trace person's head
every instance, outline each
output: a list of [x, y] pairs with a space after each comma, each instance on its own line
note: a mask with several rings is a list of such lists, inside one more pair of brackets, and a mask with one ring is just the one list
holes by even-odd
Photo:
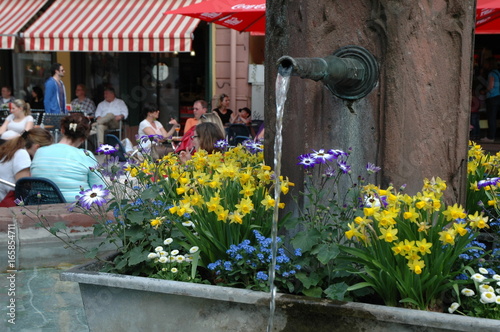
[[196, 100], [193, 105], [193, 109], [194, 117], [199, 120], [201, 116], [207, 112], [207, 102], [204, 100]]
[[82, 99], [86, 97], [86, 86], [83, 84], [77, 84], [75, 90], [75, 94], [77, 98], [81, 98]]
[[47, 130], [40, 128], [33, 128], [32, 130], [26, 131], [20, 136], [10, 140], [8, 140], [0, 146], [0, 159], [3, 163], [12, 159], [16, 151], [23, 148], [27, 150], [32, 158], [38, 148], [52, 144], [53, 140], [52, 135]]
[[224, 136], [225, 131], [224, 126], [219, 116], [215, 113], [206, 113], [200, 116], [200, 123], [214, 123], [220, 130], [221, 135]]
[[51, 71], [51, 75], [55, 78], [60, 78], [64, 77], [65, 71], [64, 67], [59, 63], [55, 63], [53, 64], [52, 64], [50, 69]]
[[207, 122], [205, 123], [201, 123], [197, 125], [195, 129], [195, 133], [193, 136], [193, 143], [197, 151], [201, 150], [205, 150], [209, 153], [219, 150], [215, 148], [216, 142], [224, 139], [224, 135], [220, 133], [220, 129], [213, 123]]
[[157, 105], [153, 103], [146, 103], [143, 108], [142, 113], [144, 119], [146, 119], [149, 117], [154, 119], [158, 119], [160, 113], [159, 109]]
[[115, 91], [113, 87], [108, 87], [104, 89], [104, 99], [108, 102], [112, 102], [116, 97]]
[[240, 109], [239, 108], [239, 113], [242, 118], [246, 119], [250, 117], [251, 115], [251, 110], [249, 109], [250, 108], [244, 107]]
[[86, 140], [89, 134], [91, 129], [91, 125], [89, 119], [80, 113], [73, 113], [61, 119], [61, 131], [65, 137], [74, 142], [81, 140]]
[[34, 86], [32, 89], [32, 97], [35, 98], [39, 99], [43, 98], [43, 90], [38, 86]]
[[21, 99], [16, 99], [10, 104], [12, 104], [11, 109], [11, 113], [15, 115], [24, 114], [24, 116], [30, 115], [31, 113], [31, 109], [29, 103], [28, 103]]
[[12, 94], [12, 91], [10, 87], [8, 86], [2, 86], [1, 91], [2, 98], [8, 99], [11, 98]]
[[218, 108], [228, 108], [230, 103], [230, 99], [228, 95], [223, 93], [223, 94], [220, 95], [218, 101]]

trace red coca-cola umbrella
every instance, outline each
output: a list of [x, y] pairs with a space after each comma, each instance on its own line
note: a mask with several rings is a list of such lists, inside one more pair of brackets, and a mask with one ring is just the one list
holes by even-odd
[[500, 34], [500, 0], [477, 0], [476, 19], [476, 34]]
[[265, 0], [207, 0], [192, 5], [165, 12], [164, 14], [180, 14], [185, 15], [224, 26], [241, 32], [248, 31], [259, 34], [265, 34], [265, 15], [266, 5]]

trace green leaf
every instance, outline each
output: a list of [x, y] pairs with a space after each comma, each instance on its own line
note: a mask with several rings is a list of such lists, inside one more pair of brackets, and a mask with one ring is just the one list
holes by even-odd
[[335, 244], [323, 244], [319, 246], [321, 249], [318, 253], [317, 257], [319, 261], [323, 264], [328, 264], [331, 260], [336, 258], [340, 252], [339, 247]]
[[156, 199], [156, 197], [158, 197], [159, 192], [158, 187], [154, 186], [144, 190], [141, 194], [141, 199], [143, 200], [147, 200]]
[[317, 286], [321, 279], [319, 275], [318, 274], [313, 272], [309, 275], [306, 274], [302, 272], [300, 272], [296, 274], [297, 279], [302, 283], [305, 288], [309, 288], [312, 286]]
[[128, 265], [131, 266], [136, 265], [146, 260], [147, 256], [147, 252], [143, 251], [141, 247], [135, 247], [127, 254], [129, 254]]
[[291, 242], [296, 249], [300, 248], [304, 252], [311, 250], [313, 246], [317, 244], [320, 241], [317, 241], [321, 238], [321, 234], [318, 230], [314, 229], [312, 229], [308, 231], [299, 232]]
[[63, 222], [57, 222], [48, 230], [53, 234], [55, 234], [61, 231], [62, 230], [67, 228], [66, 224]]
[[368, 282], [361, 282], [354, 285], [348, 287], [347, 290], [348, 291], [352, 291], [360, 289], [367, 287], [373, 287], [373, 284]]
[[128, 211], [127, 213], [127, 217], [130, 221], [132, 223], [138, 224], [142, 225], [144, 221], [145, 218], [144, 213], [143, 211]]
[[303, 289], [302, 292], [307, 296], [319, 298], [322, 296], [323, 290], [320, 288], [322, 287], [312, 287], [314, 288], [307, 289]]
[[324, 291], [328, 298], [342, 301], [344, 298], [345, 293], [347, 292], [348, 286], [346, 283], [342, 282], [340, 283], [332, 284]]
[[96, 247], [91, 250], [87, 251], [84, 256], [86, 258], [93, 259], [97, 256], [98, 250], [98, 248]]

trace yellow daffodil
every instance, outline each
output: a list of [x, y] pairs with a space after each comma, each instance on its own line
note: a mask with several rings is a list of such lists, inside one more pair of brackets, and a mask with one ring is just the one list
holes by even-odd
[[422, 270], [425, 266], [425, 262], [421, 260], [414, 260], [412, 261], [411, 261], [407, 264], [411, 271], [412, 271], [416, 274], [418, 274], [418, 275], [422, 273]]
[[421, 254], [429, 254], [431, 253], [430, 248], [432, 247], [432, 243], [428, 243], [426, 238], [425, 240], [425, 238], [420, 241], [417, 240], [416, 242], [416, 246], [418, 250]]
[[381, 235], [377, 238], [382, 239], [383, 239], [387, 242], [392, 242], [398, 239], [397, 235], [398, 231], [398, 229], [395, 229], [391, 227], [387, 228], [380, 228]]

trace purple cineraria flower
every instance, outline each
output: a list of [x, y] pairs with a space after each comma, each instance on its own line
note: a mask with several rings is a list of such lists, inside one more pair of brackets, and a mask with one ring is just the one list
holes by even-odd
[[367, 173], [373, 174], [381, 170], [381, 168], [372, 163], [369, 162], [366, 167], [366, 170], [369, 172]]
[[316, 164], [315, 159], [310, 155], [312, 154], [305, 154], [298, 157], [299, 161], [298, 165], [303, 165], [305, 169], [306, 168], [312, 168]]
[[82, 207], [90, 210], [91, 207], [94, 203], [100, 206], [108, 202], [106, 198], [109, 193], [109, 190], [103, 188], [103, 185], [93, 185], [91, 189], [86, 190], [79, 193], [83, 196], [78, 197], [79, 202]]
[[499, 176], [494, 178], [488, 178], [484, 180], [479, 181], [477, 185], [477, 186], [479, 189], [483, 188], [487, 186], [493, 186], [497, 185], [500, 180]]
[[323, 163], [323, 164], [330, 160], [334, 159], [336, 157], [328, 152], [327, 152], [323, 149], [321, 149], [317, 151], [315, 150], [314, 149], [312, 154], [311, 152], [311, 156], [316, 160], [314, 161], [318, 164]]
[[14, 200], [14, 203], [18, 206], [24, 206], [24, 201], [21, 199], [18, 198]]
[[108, 144], [103, 144], [97, 149], [97, 153], [104, 153], [105, 155], [109, 155], [115, 153], [116, 151], [116, 149], [112, 146]]
[[346, 155], [348, 154], [341, 150], [336, 150], [332, 149], [328, 151], [328, 154], [332, 155], [334, 157], [331, 159], [337, 159], [341, 156], [348, 156]]
[[214, 147], [220, 149], [225, 150], [228, 146], [228, 142], [224, 139], [220, 140], [219, 140], [215, 143]]
[[252, 140], [247, 140], [243, 142], [243, 144], [248, 151], [253, 154], [258, 153], [263, 151], [263, 146], [262, 142], [256, 142]]
[[328, 165], [327, 169], [326, 169], [324, 174], [325, 176], [330, 178], [335, 176], [336, 171], [333, 167], [329, 166]]
[[345, 174], [349, 173], [351, 170], [351, 166], [349, 165], [347, 165], [347, 163], [343, 161], [338, 161], [338, 163], [337, 163], [340, 170]]

